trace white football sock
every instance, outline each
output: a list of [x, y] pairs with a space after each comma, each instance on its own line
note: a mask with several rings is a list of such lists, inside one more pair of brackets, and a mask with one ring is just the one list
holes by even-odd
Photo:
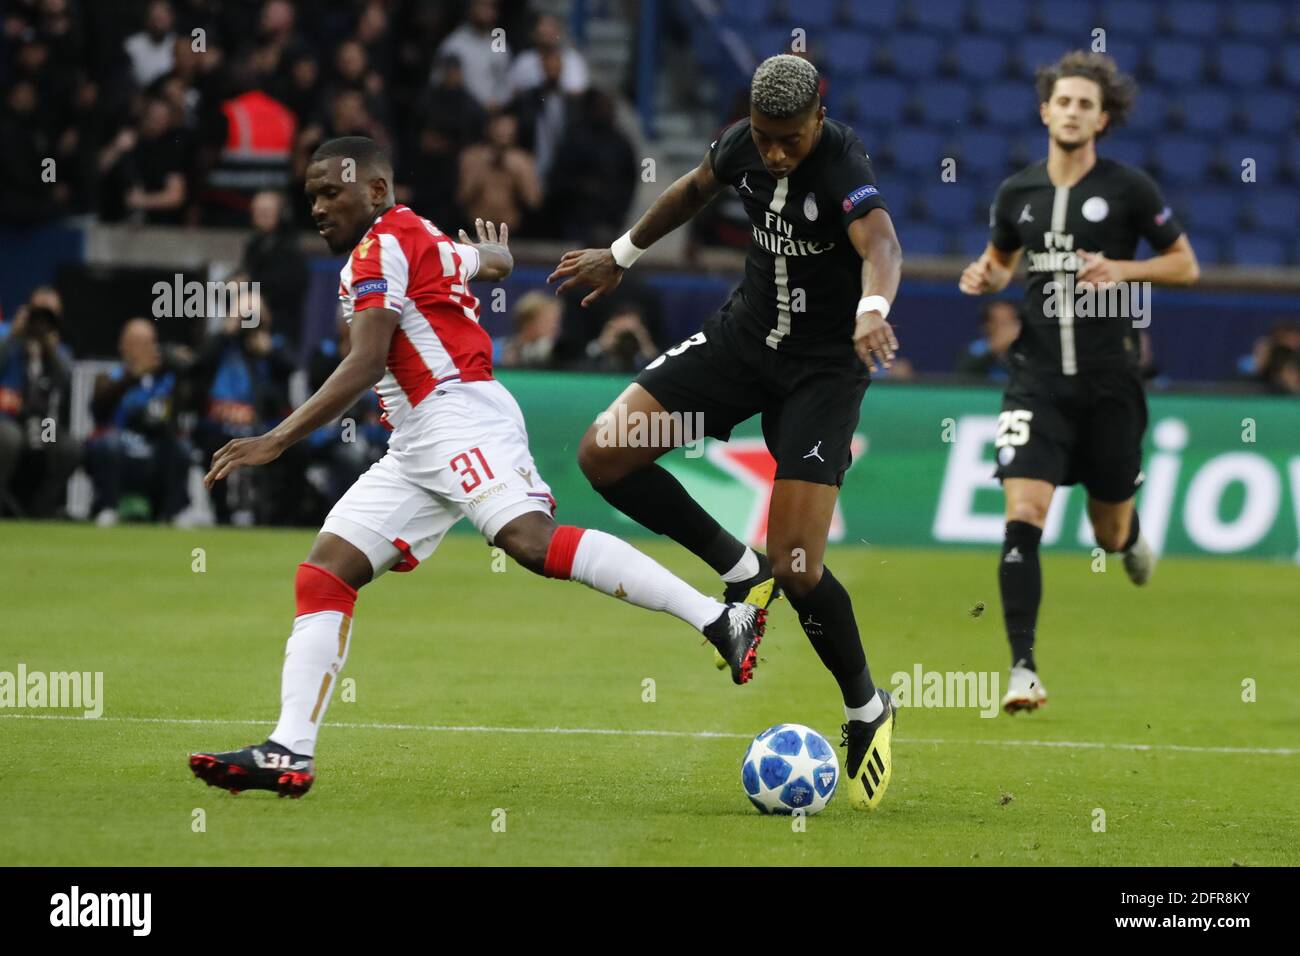
[[846, 719], [852, 721], [870, 722], [878, 718], [884, 711], [884, 704], [879, 694], [874, 694], [867, 704], [854, 708], [845, 707]]
[[652, 559], [618, 538], [598, 530], [585, 529], [574, 553], [570, 578], [606, 594], [621, 598], [642, 608], [666, 611], [701, 631], [726, 611], [726, 605], [695, 590]]
[[346, 659], [352, 627], [352, 618], [339, 611], [319, 611], [296, 617], [291, 635], [287, 643], [282, 675], [282, 706], [279, 722], [269, 738], [297, 754], [313, 756], [318, 733], [340, 672]]
[[734, 567], [721, 576], [724, 583], [736, 583], [748, 580], [759, 573], [760, 565], [757, 554], [750, 548], [746, 547], [743, 555]]

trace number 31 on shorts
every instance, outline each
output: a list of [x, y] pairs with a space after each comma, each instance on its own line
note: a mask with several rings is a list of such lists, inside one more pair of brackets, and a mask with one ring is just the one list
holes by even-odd
[[1002, 411], [998, 418], [995, 446], [999, 448], [1006, 446], [1022, 446], [1028, 442], [1030, 435], [1029, 423], [1033, 416], [1032, 410], [1021, 410]]

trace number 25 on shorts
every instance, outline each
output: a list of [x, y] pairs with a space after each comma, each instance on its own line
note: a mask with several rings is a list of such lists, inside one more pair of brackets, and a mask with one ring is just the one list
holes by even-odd
[[1033, 416], [1032, 410], [1010, 410], [1001, 412], [998, 418], [995, 446], [999, 448], [1006, 446], [1023, 446], [1029, 439], [1030, 428], [1029, 423]]

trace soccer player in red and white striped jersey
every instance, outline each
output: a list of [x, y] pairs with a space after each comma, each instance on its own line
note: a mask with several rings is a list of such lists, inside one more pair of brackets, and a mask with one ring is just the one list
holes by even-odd
[[479, 303], [468, 287], [470, 279], [500, 280], [512, 270], [506, 227], [477, 221], [475, 243], [462, 231], [458, 242], [392, 198], [392, 165], [372, 139], [346, 136], [321, 145], [307, 170], [306, 189], [320, 233], [334, 253], [352, 251], [340, 277], [339, 298], [350, 325], [351, 351], [323, 386], [280, 425], [261, 436], [232, 441], [215, 453], [204, 483], [210, 488], [240, 467], [264, 464], [350, 407], [367, 387], [377, 388], [391, 435], [387, 453], [337, 501], [294, 581], [298, 607], [283, 666], [280, 720], [267, 742], [228, 752], [191, 754], [190, 769], [209, 784], [232, 790], [265, 789], [296, 798], [311, 788], [318, 731], [348, 652], [357, 590], [386, 570], [410, 571], [429, 558], [452, 525], [466, 516], [484, 537], [534, 573], [574, 581], [648, 609], [667, 611], [702, 632], [727, 660], [736, 684], [750, 680], [767, 612], [747, 604], [724, 604], [697, 591], [625, 542], [604, 532], [555, 524], [553, 499], [530, 454], [522, 413], [510, 393], [493, 378], [490, 338], [479, 324]]

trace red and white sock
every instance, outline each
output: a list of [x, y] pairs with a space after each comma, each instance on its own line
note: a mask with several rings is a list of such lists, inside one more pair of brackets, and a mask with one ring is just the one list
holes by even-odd
[[279, 722], [269, 738], [297, 754], [314, 755], [317, 736], [340, 672], [346, 659], [357, 592], [334, 574], [316, 565], [301, 563], [295, 581], [297, 613], [287, 645], [282, 677], [282, 706]]
[[701, 631], [726, 611], [726, 605], [697, 591], [653, 560], [622, 540], [601, 531], [560, 525], [555, 529], [545, 561], [546, 577], [576, 580], [595, 590], [627, 601], [642, 608], [668, 612]]

